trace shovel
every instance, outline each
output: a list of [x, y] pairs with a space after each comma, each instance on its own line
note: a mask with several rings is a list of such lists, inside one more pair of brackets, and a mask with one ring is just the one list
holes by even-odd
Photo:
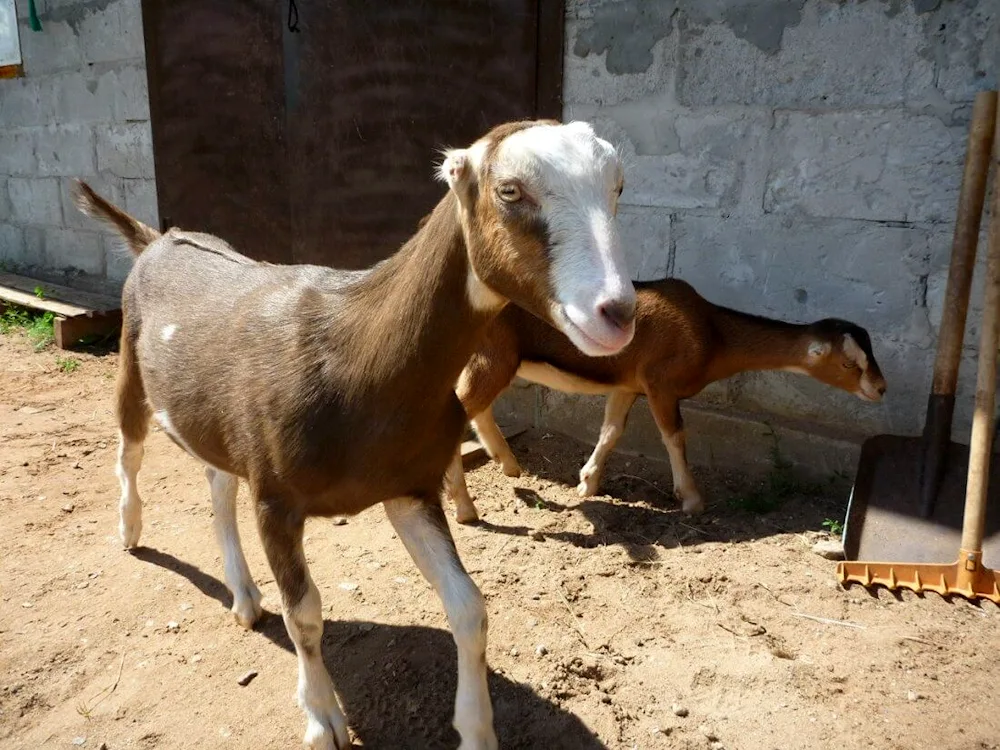
[[[987, 566], [1000, 566], [1000, 493], [996, 484], [990, 492], [989, 475], [1000, 463], [992, 454], [998, 339], [1000, 335], [1000, 189], [994, 186], [974, 422], [970, 449], [950, 441], [956, 386], [992, 146], [997, 136], [997, 92], [982, 92], [975, 101], [957, 217], [933, 380], [922, 438], [879, 435], [864, 443], [849, 506], [843, 539], [846, 559], [836, 568], [840, 582], [882, 586], [990, 599], [1000, 604], [1000, 575]], [[953, 560], [958, 549], [958, 561], [941, 565], [941, 560]]]

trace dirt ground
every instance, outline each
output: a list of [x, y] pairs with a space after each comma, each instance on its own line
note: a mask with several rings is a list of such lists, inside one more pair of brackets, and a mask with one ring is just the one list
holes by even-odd
[[[515, 481], [487, 463], [471, 471], [469, 484], [485, 520], [479, 527], [453, 527], [463, 559], [488, 600], [490, 684], [502, 748], [722, 748], [754, 750], [888, 748], [982, 749], [999, 747], [1000, 609], [991, 605], [838, 588], [833, 564], [809, 551], [825, 518], [843, 514], [844, 497], [793, 496], [779, 510], [759, 515], [732, 506], [758, 486], [747, 477], [699, 474], [710, 510], [697, 520], [685, 519], [665, 494], [670, 470], [661, 462], [620, 456], [611, 461], [603, 497], [580, 500], [571, 488], [588, 446], [535, 431], [512, 442], [528, 473]], [[116, 355], [78, 355], [79, 369], [63, 373], [54, 350], [35, 354], [22, 336], [0, 336], [0, 746], [7, 748], [295, 748], [305, 725], [294, 700], [296, 662], [277, 610], [277, 598], [241, 488], [241, 523], [246, 551], [269, 611], [255, 632], [241, 630], [230, 617], [203, 470], [157, 431], [149, 438], [140, 484], [145, 503], [142, 549], [124, 553], [116, 535], [115, 429], [110, 407]], [[309, 522], [306, 549], [325, 604], [325, 654], [359, 745], [374, 748], [456, 747], [450, 719], [456, 668], [455, 650], [438, 599], [417, 572], [378, 507], [340, 527], [325, 519]], [[258, 674], [246, 687], [237, 682], [251, 669]], [[836, 619], [832, 625], [799, 615]]]

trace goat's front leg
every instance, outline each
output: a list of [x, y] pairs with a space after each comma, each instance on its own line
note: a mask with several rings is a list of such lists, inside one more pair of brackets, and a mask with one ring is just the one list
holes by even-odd
[[238, 479], [234, 476], [210, 467], [206, 467], [206, 477], [210, 485], [213, 508], [213, 524], [217, 540], [222, 553], [226, 583], [233, 596], [232, 611], [238, 623], [250, 630], [262, 614], [261, 594], [250, 573], [242, 548], [236, 516], [236, 502], [238, 490]]
[[258, 526], [264, 549], [281, 595], [284, 623], [295, 648], [298, 660], [298, 700], [308, 722], [303, 742], [312, 750], [343, 750], [351, 746], [346, 720], [335, 692], [333, 683], [323, 661], [321, 648], [323, 629], [320, 594], [308, 571], [302, 544], [304, 520], [286, 504], [276, 499], [256, 497], [255, 502]]
[[593, 453], [580, 472], [580, 482], [577, 488], [578, 494], [583, 497], [595, 495], [599, 486], [605, 463], [624, 431], [628, 414], [637, 397], [635, 392], [616, 390], [610, 393], [606, 400], [604, 420], [598, 442]]
[[457, 646], [458, 658], [458, 675], [454, 725], [461, 738], [460, 750], [495, 750], [498, 746], [493, 726], [493, 714], [487, 683], [486, 649], [487, 639], [487, 614], [483, 596], [464, 568], [459, 558], [442, 508], [437, 502], [406, 498], [401, 498], [383, 503], [390, 521], [421, 572], [433, 586], [441, 599]]
[[456, 451], [446, 473], [444, 485], [446, 494], [455, 505], [455, 513], [456, 521], [463, 524], [473, 523], [479, 519], [476, 507], [470, 496], [464, 476], [464, 468], [460, 446]]
[[678, 399], [659, 396], [651, 392], [648, 397], [653, 416], [661, 433], [661, 438], [667, 450], [670, 461], [674, 487], [674, 495], [682, 504], [682, 510], [690, 515], [704, 511], [705, 504], [686, 459], [686, 439]]
[[507, 476], [515, 478], [521, 476], [521, 468], [518, 463], [501, 431], [496, 423], [491, 405], [472, 418], [471, 423], [480, 441], [491, 458], [501, 464], [503, 473]]

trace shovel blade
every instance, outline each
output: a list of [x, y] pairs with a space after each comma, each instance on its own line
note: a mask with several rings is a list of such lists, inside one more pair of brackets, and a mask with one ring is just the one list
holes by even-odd
[[[945, 472], [931, 518], [923, 518], [920, 507], [920, 487], [923, 457], [923, 441], [919, 438], [882, 435], [868, 439], [863, 445], [858, 470], [849, 505], [844, 534], [845, 557], [850, 560], [921, 563], [952, 563], [960, 547], [964, 511], [969, 449], [953, 442], [949, 444]], [[989, 489], [983, 563], [988, 567], [1000, 569], [1000, 488], [995, 481]], [[999, 476], [1000, 458], [993, 455], [990, 476]]]

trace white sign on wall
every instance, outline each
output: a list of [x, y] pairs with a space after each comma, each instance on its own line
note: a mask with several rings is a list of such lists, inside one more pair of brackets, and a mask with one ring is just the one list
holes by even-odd
[[20, 49], [15, 0], [0, 0], [0, 67], [15, 65], [20, 65], [22, 61]]

